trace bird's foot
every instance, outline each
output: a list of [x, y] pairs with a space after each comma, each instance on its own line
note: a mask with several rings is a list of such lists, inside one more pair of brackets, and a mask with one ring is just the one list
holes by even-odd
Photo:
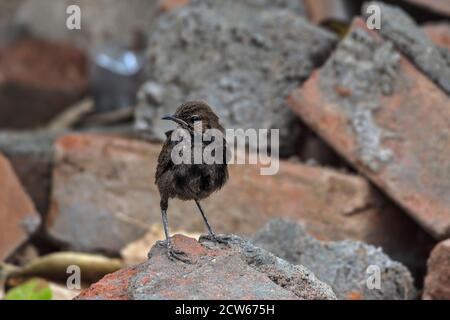
[[191, 264], [192, 262], [188, 257], [185, 252], [173, 248], [170, 242], [168, 242], [167, 244], [166, 242], [167, 254], [168, 258], [173, 261], [180, 261], [184, 263]]
[[180, 250], [178, 250], [173, 247], [171, 242], [167, 240], [158, 240], [156, 245], [166, 248], [168, 258], [172, 261], [180, 261], [184, 263], [192, 263], [192, 262], [188, 257], [186, 253]]
[[231, 239], [231, 237], [227, 235], [219, 235], [214, 233], [210, 233], [207, 235], [202, 235], [200, 238], [200, 240], [205, 239], [203, 240], [208, 240], [214, 242], [222, 244], [229, 245], [229, 243]]

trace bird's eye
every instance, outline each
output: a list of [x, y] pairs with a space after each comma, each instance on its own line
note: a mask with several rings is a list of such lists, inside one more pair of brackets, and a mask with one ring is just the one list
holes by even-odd
[[192, 115], [190, 119], [191, 119], [192, 122], [195, 122], [200, 120], [200, 117], [197, 115]]

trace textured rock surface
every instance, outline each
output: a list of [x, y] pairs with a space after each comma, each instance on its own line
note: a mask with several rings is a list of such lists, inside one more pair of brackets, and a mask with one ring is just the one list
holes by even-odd
[[[450, 96], [450, 54], [443, 53], [427, 36], [425, 32], [416, 24], [412, 18], [399, 8], [387, 5], [377, 2], [371, 2], [368, 4], [375, 4], [381, 8], [381, 28], [379, 31], [383, 37], [393, 42], [398, 49], [406, 56], [414, 62], [417, 67], [421, 70], [432, 80], [436, 83]], [[367, 11], [363, 10], [364, 14]]]
[[[397, 262], [393, 261], [378, 248], [359, 242], [346, 240], [337, 242], [320, 242], [307, 234], [304, 227], [294, 222], [286, 220], [273, 220], [266, 225], [264, 229], [257, 233], [253, 239], [255, 244], [294, 264], [303, 265], [310, 269], [318, 278], [331, 286], [339, 299], [413, 299], [416, 293], [411, 276], [407, 268]], [[381, 284], [380, 289], [369, 289], [367, 283], [372, 273], [367, 271], [369, 266], [376, 266], [380, 269]]]
[[358, 19], [354, 22], [351, 33], [340, 43], [338, 48], [323, 67], [315, 73], [302, 87], [291, 94], [289, 101], [294, 110], [301, 116], [304, 121], [337, 151], [360, 170], [403, 207], [429, 232], [436, 238], [441, 239], [450, 236], [450, 199], [448, 195], [450, 176], [450, 101], [447, 95], [394, 50], [392, 44], [379, 38], [376, 33], [367, 30], [363, 21]]
[[23, 189], [9, 162], [4, 156], [0, 154], [0, 244], [0, 262], [5, 259], [19, 247], [22, 243], [26, 241], [29, 237], [40, 225], [40, 218], [36, 211], [32, 202], [29, 197]]
[[450, 239], [440, 242], [433, 250], [428, 261], [428, 273], [425, 280], [423, 298], [429, 300], [450, 300]]
[[87, 90], [88, 73], [86, 56], [83, 52], [69, 45], [29, 39], [13, 43], [0, 53], [0, 114], [0, 128], [35, 128], [44, 125], [62, 111], [83, 97]]
[[312, 273], [302, 266], [295, 266], [267, 252], [236, 236], [231, 236], [228, 245], [214, 243], [204, 239], [198, 242], [194, 239], [177, 235], [172, 238], [174, 247], [183, 252], [190, 263], [185, 263], [168, 259], [165, 248], [160, 244], [156, 244], [149, 253], [149, 260], [142, 264], [110, 274], [80, 294], [77, 299], [125, 299], [138, 300], [161, 299], [336, 299], [329, 286], [319, 281]]
[[306, 79], [310, 73], [329, 53], [336, 41], [333, 35], [310, 24], [292, 10], [285, 10], [275, 6], [269, 10], [258, 1], [212, 1], [198, 0], [187, 6], [164, 15], [159, 18], [149, 38], [148, 58], [151, 62], [148, 68], [148, 80], [141, 90], [136, 124], [137, 128], [149, 130], [151, 135], [164, 139], [164, 132], [168, 130], [169, 123], [160, 120], [161, 116], [174, 112], [177, 106], [187, 100], [204, 100], [214, 107], [226, 128], [281, 128], [282, 154], [292, 153], [301, 129], [291, 110], [286, 106], [285, 98], [291, 89]]
[[[354, 239], [381, 246], [392, 256], [407, 264], [417, 274], [425, 273], [427, 257], [435, 242], [399, 209], [391, 205], [373, 190], [363, 178], [326, 169], [281, 161], [278, 175], [262, 176], [258, 165], [230, 165], [230, 181], [221, 190], [202, 202], [211, 224], [218, 232], [251, 235], [262, 227], [268, 220], [278, 217], [285, 217], [304, 222], [309, 232], [320, 239], [333, 240]], [[117, 252], [125, 245], [140, 237], [157, 224], [161, 230], [160, 199], [154, 180], [157, 159], [161, 146], [106, 135], [85, 134], [64, 136], [57, 142], [53, 185], [52, 204], [47, 225], [51, 235], [75, 248], [90, 251], [99, 249]], [[205, 232], [204, 225], [194, 201], [170, 200], [168, 213], [171, 230], [183, 230], [187, 232]]]

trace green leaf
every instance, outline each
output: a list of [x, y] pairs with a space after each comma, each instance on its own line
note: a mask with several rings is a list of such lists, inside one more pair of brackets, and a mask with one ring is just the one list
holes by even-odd
[[27, 281], [24, 283], [8, 291], [5, 297], [5, 300], [51, 300], [53, 295], [51, 290], [47, 282], [41, 279], [36, 278]]

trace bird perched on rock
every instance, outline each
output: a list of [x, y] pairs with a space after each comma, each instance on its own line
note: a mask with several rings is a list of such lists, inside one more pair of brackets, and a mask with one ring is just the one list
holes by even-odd
[[[177, 129], [166, 132], [166, 138], [159, 156], [155, 179], [161, 198], [160, 205], [169, 258], [183, 260], [183, 253], [175, 250], [171, 245], [169, 236], [167, 212], [169, 199], [174, 198], [185, 200], [194, 200], [200, 212], [208, 230], [210, 239], [220, 241], [220, 239], [213, 231], [201, 206], [199, 201], [206, 198], [225, 184], [228, 178], [226, 143], [224, 137], [224, 129], [219, 122], [219, 118], [206, 103], [198, 101], [193, 101], [181, 104], [173, 115], [163, 117], [162, 119], [174, 121], [177, 125]], [[222, 134], [222, 152], [216, 154], [224, 161], [217, 161], [211, 164], [206, 164], [203, 158], [200, 162], [194, 161], [195, 149], [195, 135], [205, 135], [209, 128]], [[173, 159], [173, 150], [177, 148], [174, 154], [179, 155], [178, 150], [188, 151], [188, 161], [181, 163]], [[184, 139], [183, 142], [175, 141], [174, 137], [180, 132], [184, 133], [188, 139]], [[210, 144], [201, 138], [200, 143], [201, 148], [196, 150], [203, 152], [204, 148]], [[183, 144], [180, 149], [179, 142]]]

